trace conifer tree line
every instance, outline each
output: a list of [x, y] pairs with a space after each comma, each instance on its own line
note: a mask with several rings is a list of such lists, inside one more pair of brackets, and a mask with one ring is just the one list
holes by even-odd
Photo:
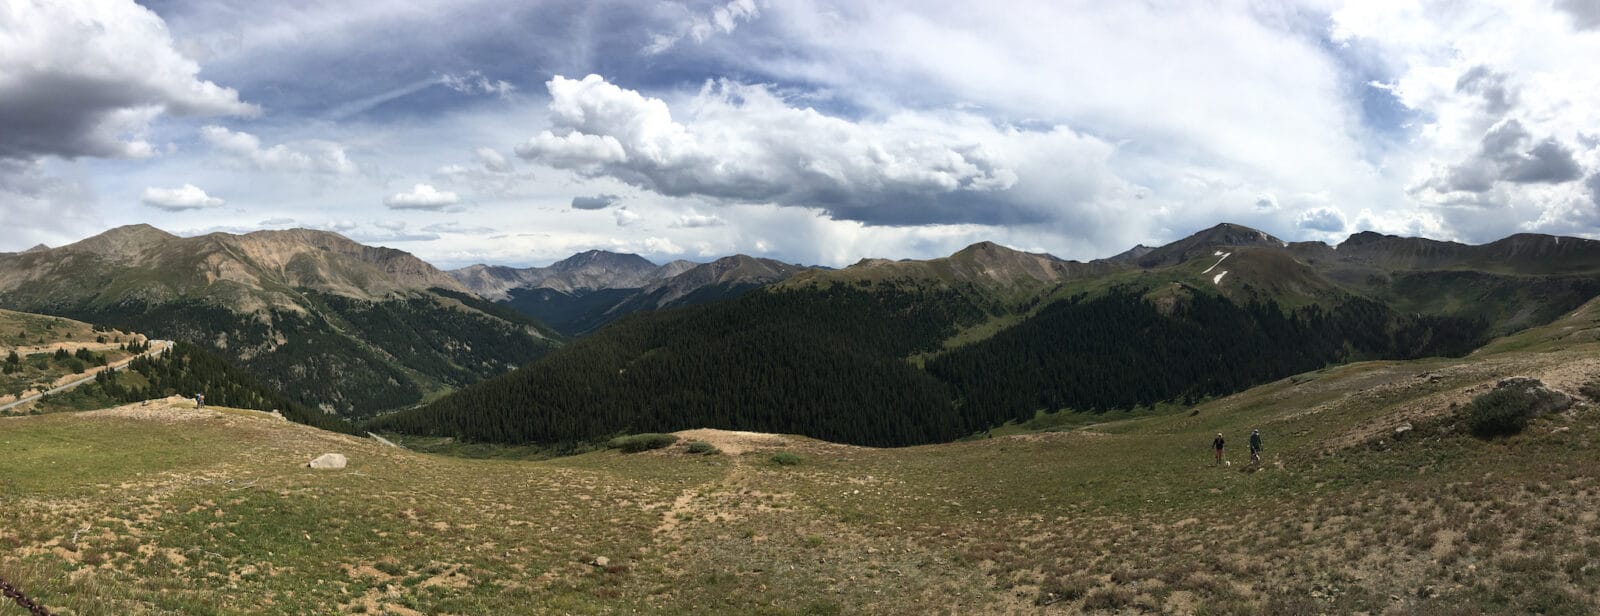
[[1223, 297], [1199, 293], [1164, 313], [1136, 288], [1116, 288], [1092, 297], [1081, 295], [1047, 305], [1020, 324], [988, 339], [938, 354], [921, 369], [905, 358], [935, 350], [960, 328], [982, 322], [990, 308], [972, 294], [932, 284], [903, 281], [897, 284], [761, 291], [721, 303], [632, 315], [521, 370], [464, 389], [431, 404], [374, 420], [372, 428], [481, 441], [515, 443], [589, 441], [620, 433], [667, 431], [705, 427], [801, 434], [832, 441], [887, 447], [954, 440], [1042, 410], [1101, 411], [1216, 396], [1345, 360], [1465, 353], [1482, 342], [1485, 325], [1473, 320], [1401, 316], [1381, 304], [1355, 298], [1331, 308], [1313, 306], [1290, 312], [1271, 302], [1238, 305]]
[[[345, 415], [357, 417], [417, 403], [424, 396], [424, 386], [460, 387], [533, 362], [555, 346], [553, 331], [541, 338], [529, 332], [543, 328], [527, 317], [472, 296], [437, 288], [429, 295], [368, 301], [301, 289], [300, 298], [316, 310], [303, 312], [273, 308], [247, 315], [196, 299], [149, 304], [131, 300], [115, 304], [57, 308], [63, 315], [88, 322], [106, 323], [124, 331], [138, 331], [159, 338], [192, 343], [227, 357], [279, 391], [290, 392], [294, 400], [308, 406], [327, 405]], [[441, 298], [460, 302], [496, 317], [447, 307]]]
[[354, 426], [342, 419], [316, 410], [291, 400], [220, 358], [193, 344], [178, 341], [170, 350], [150, 356], [134, 358], [128, 365], [125, 372], [104, 371], [97, 373], [93, 384], [84, 386], [96, 388], [108, 398], [117, 403], [130, 403], [178, 395], [186, 397], [203, 394], [208, 405], [279, 412], [288, 420], [334, 431], [356, 433]]

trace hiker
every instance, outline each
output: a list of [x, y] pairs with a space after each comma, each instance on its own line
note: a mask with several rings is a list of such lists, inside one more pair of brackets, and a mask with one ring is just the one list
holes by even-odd
[[196, 407], [198, 409], [204, 409], [204, 397], [203, 393], [198, 393], [195, 395]]
[[1222, 433], [1218, 433], [1213, 441], [1213, 445], [1215, 452], [1215, 463], [1220, 466], [1223, 462], [1223, 453], [1225, 441], [1223, 437]]
[[1261, 462], [1260, 453], [1263, 449], [1261, 436], [1258, 429], [1254, 429], [1251, 434], [1249, 441], [1252, 462], [1258, 464]]

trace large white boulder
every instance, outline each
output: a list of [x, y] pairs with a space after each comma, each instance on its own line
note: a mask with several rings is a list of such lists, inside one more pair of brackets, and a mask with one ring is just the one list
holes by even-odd
[[346, 467], [348, 461], [344, 455], [336, 453], [328, 453], [320, 456], [312, 460], [308, 465], [311, 469], [342, 469]]

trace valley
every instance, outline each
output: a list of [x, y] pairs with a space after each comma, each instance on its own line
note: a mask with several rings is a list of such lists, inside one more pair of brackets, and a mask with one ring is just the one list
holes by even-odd
[[936, 616], [1584, 616], [1600, 613], [1600, 69], [1600, 0], [1059, 2], [769, 0], [537, 1], [0, 0], [0, 616], [521, 616], [525, 615]]
[[[144, 341], [142, 334], [53, 316], [0, 311], [0, 336], [15, 336], [21, 362], [57, 363], [56, 349], [78, 344], [128, 367], [0, 416], [6, 467], [0, 478], [0, 577], [58, 613], [774, 613], [1589, 613], [1600, 583], [1587, 564], [1600, 550], [1588, 510], [1600, 502], [1588, 451], [1600, 433], [1600, 300], [1587, 292], [1589, 246], [1567, 239], [1569, 266], [1541, 258], [1519, 263], [1458, 248], [1423, 265], [1342, 244], [1336, 257], [1229, 224], [1135, 256], [1084, 263], [983, 244], [930, 261], [867, 261], [841, 270], [799, 269], [716, 299], [641, 309], [571, 339], [514, 310], [518, 288], [500, 302], [444, 286], [359, 298], [305, 286], [259, 287], [247, 296], [291, 301], [260, 313], [288, 347], [323, 330], [282, 327], [290, 319], [337, 321], [341, 352], [379, 348], [391, 369], [440, 376], [467, 364], [438, 362], [414, 341], [470, 335], [485, 323], [511, 323], [552, 349], [518, 368], [466, 378], [425, 405], [354, 422], [316, 408], [315, 374], [284, 390], [257, 359], [239, 360], [236, 346], [178, 340], [160, 353], [132, 362], [116, 339]], [[1562, 405], [1505, 419], [1481, 419], [1490, 399], [1522, 384], [1533, 378]], [[170, 327], [203, 312], [171, 299], [154, 310]], [[1464, 275], [1479, 283], [1449, 286], [1459, 301], [1398, 279], [1458, 280]], [[1263, 463], [1250, 463], [1242, 445], [1253, 428], [1267, 436]], [[1227, 465], [1213, 465], [1209, 445], [1217, 432], [1228, 437]], [[349, 458], [337, 471], [305, 467], [326, 452]], [[498, 357], [485, 340], [467, 344], [475, 357]], [[370, 429], [418, 452], [363, 436]], [[1546, 245], [1521, 238], [1516, 253]]]

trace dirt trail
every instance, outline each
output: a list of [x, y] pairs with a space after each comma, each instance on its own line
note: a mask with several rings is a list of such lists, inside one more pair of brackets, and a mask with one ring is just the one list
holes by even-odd
[[745, 454], [766, 450], [797, 449], [808, 445], [802, 439], [778, 434], [710, 429], [697, 429], [676, 432], [680, 442], [663, 455], [682, 455], [677, 450], [689, 441], [701, 441], [713, 444], [731, 463], [731, 468], [719, 478], [684, 490], [665, 508], [662, 521], [653, 532], [663, 540], [677, 538], [681, 521], [689, 519], [723, 519], [735, 516], [741, 500], [735, 496], [748, 492], [751, 481], [750, 462], [744, 459]]

